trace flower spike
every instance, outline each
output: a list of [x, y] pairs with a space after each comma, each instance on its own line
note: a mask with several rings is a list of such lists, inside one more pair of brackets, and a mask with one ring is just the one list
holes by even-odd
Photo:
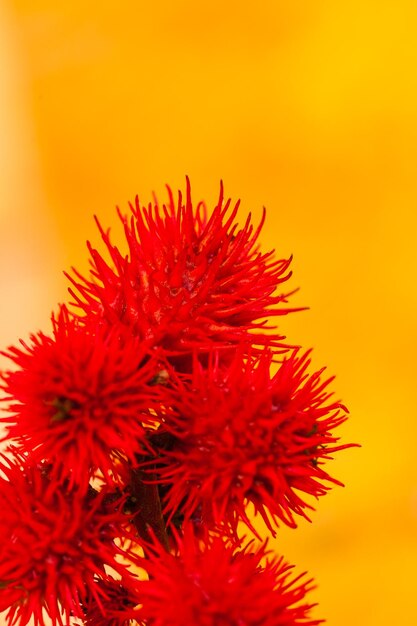
[[[109, 231], [95, 218], [105, 249], [104, 257], [89, 241], [90, 273], [84, 276], [74, 268], [69, 276], [72, 309], [63, 305], [52, 319], [52, 334], [38, 333], [0, 353], [9, 359], [9, 369], [0, 373], [0, 401], [6, 403], [0, 419], [9, 447], [0, 457], [0, 611], [5, 611], [8, 626], [134, 626], [316, 626], [323, 621], [311, 617], [312, 604], [304, 599], [313, 582], [295, 574], [282, 557], [272, 557], [253, 518], [253, 510], [264, 520], [267, 533], [274, 536], [282, 523], [295, 528], [298, 516], [306, 518], [312, 502], [340, 482], [326, 471], [332, 454], [351, 445], [340, 444], [334, 430], [346, 420], [348, 410], [333, 397], [324, 369], [310, 373], [311, 352], [291, 345], [270, 320], [299, 309], [286, 306], [293, 291], [280, 291], [291, 276], [291, 257], [282, 259], [259, 248], [266, 210], [256, 225], [251, 215], [239, 226], [239, 203], [226, 198], [222, 182], [217, 204], [210, 213], [202, 201], [194, 205], [188, 178], [185, 192], [175, 196], [167, 186], [167, 202], [142, 205], [137, 196], [127, 216], [118, 211], [126, 242], [121, 251], [113, 242]], [[260, 544], [240, 538], [241, 521]]]

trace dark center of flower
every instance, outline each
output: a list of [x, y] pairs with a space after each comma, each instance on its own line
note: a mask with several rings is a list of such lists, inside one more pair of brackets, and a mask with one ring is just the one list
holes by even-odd
[[55, 412], [51, 418], [51, 422], [59, 422], [68, 419], [74, 407], [74, 403], [70, 399], [63, 397], [58, 397], [50, 402], [50, 405], [55, 408]]

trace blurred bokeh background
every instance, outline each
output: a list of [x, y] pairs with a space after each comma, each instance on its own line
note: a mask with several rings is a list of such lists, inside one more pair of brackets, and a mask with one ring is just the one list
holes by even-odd
[[301, 523], [297, 531], [283, 529], [273, 546], [316, 579], [318, 587], [311, 597], [319, 603], [314, 615], [327, 618], [329, 626], [413, 624], [415, 619], [414, 587], [417, 550], [416, 385], [417, 113], [417, 6], [414, 0], [353, 0], [345, 2], [294, 0], [193, 2], [189, 0], [144, 2], [58, 2], [50, 0], [0, 0], [0, 342], [3, 347], [35, 330], [48, 328], [51, 309], [66, 297], [66, 283], [61, 271], [71, 265], [86, 269], [86, 238], [99, 242], [91, 216], [96, 212], [105, 225], [116, 225], [114, 205], [124, 208], [137, 192], [147, 202], [153, 190], [163, 197], [165, 183], [183, 188], [185, 173], [191, 177], [194, 198], [215, 202], [221, 177], [230, 196], [242, 198], [242, 217], [251, 209], [256, 217], [266, 204], [268, 220], [263, 236], [264, 248], [275, 247], [279, 256], [294, 254], [292, 286], [301, 286], [292, 303], [310, 306], [310, 310], [281, 320], [281, 329], [295, 342], [315, 349], [314, 364], [338, 375], [333, 387], [350, 408], [351, 420], [341, 431], [344, 441], [359, 441], [363, 448], [341, 452], [330, 470], [348, 486], [334, 490], [319, 502], [311, 524]]

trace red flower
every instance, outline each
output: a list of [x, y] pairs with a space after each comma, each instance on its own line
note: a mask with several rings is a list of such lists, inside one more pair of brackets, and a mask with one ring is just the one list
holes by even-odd
[[71, 318], [63, 307], [58, 318], [53, 320], [53, 338], [44, 334], [32, 335], [30, 345], [23, 344], [23, 348], [11, 347], [5, 354], [18, 366], [17, 370], [3, 373], [3, 388], [8, 395], [10, 415], [1, 419], [8, 427], [7, 439], [14, 439], [24, 451], [30, 451], [35, 461], [48, 460], [53, 464], [53, 471], [58, 481], [68, 480], [87, 489], [90, 477], [99, 469], [109, 482], [117, 473], [121, 460], [126, 458], [133, 464], [135, 460], [135, 453], [142, 451], [146, 445], [144, 425], [155, 423], [150, 411], [156, 402], [158, 386], [150, 386], [149, 383], [158, 370], [155, 360], [150, 358], [145, 346], [137, 338], [93, 324], [86, 326]]
[[187, 519], [199, 518], [205, 523], [226, 521], [234, 528], [241, 518], [250, 526], [245, 513], [246, 503], [252, 502], [271, 530], [280, 520], [295, 527], [294, 513], [306, 517], [305, 508], [310, 507], [302, 497], [302, 493], [316, 497], [325, 494], [329, 487], [322, 481], [340, 484], [322, 469], [322, 463], [332, 452], [349, 446], [334, 446], [337, 439], [331, 431], [346, 419], [341, 403], [328, 400], [332, 394], [326, 390], [330, 380], [321, 380], [322, 370], [308, 376], [309, 352], [299, 357], [295, 353], [283, 362], [274, 376], [270, 375], [272, 356], [269, 350], [248, 359], [243, 348], [227, 366], [211, 353], [207, 369], [195, 358], [193, 376], [177, 376], [171, 402], [175, 412], [168, 414], [165, 427], [172, 437], [170, 446], [160, 452], [162, 465], [158, 473], [166, 489], [164, 510], [172, 515], [180, 513]]
[[258, 248], [258, 237], [266, 215], [255, 230], [249, 216], [243, 228], [239, 229], [235, 219], [239, 203], [232, 208], [230, 199], [224, 202], [222, 185], [218, 203], [208, 220], [205, 207], [201, 202], [194, 209], [188, 179], [185, 205], [180, 191], [177, 206], [168, 187], [169, 205], [142, 207], [136, 197], [135, 206], [130, 205], [132, 215], [129, 219], [119, 214], [124, 226], [129, 252], [125, 257], [110, 240], [109, 232], [98, 226], [111, 258], [110, 266], [89, 243], [92, 260], [91, 279], [83, 278], [77, 271], [75, 278], [69, 277], [77, 291], [69, 290], [77, 304], [87, 316], [102, 315], [111, 323], [122, 322], [140, 337], [148, 339], [171, 354], [184, 354], [194, 349], [205, 350], [210, 346], [223, 346], [237, 343], [251, 331], [257, 330], [256, 337], [250, 335], [254, 343], [282, 347], [282, 335], [264, 334], [265, 322], [258, 321], [270, 316], [286, 314], [291, 310], [276, 306], [286, 301], [288, 295], [273, 295], [278, 285], [290, 277], [289, 266], [290, 260], [273, 260], [273, 252], [261, 253]]
[[23, 626], [33, 617], [35, 624], [45, 625], [48, 616], [53, 625], [68, 623], [70, 616], [83, 617], [82, 605], [88, 597], [93, 597], [98, 605], [107, 598], [106, 590], [96, 582], [110, 578], [103, 567], [109, 566], [120, 575], [123, 581], [129, 582], [132, 577], [118, 558], [119, 554], [126, 558], [131, 556], [131, 540], [126, 518], [120, 510], [121, 502], [109, 506], [105, 504], [105, 490], [94, 496], [81, 497], [79, 492], [66, 491], [47, 479], [47, 473], [40, 466], [24, 465], [22, 459], [8, 460], [2, 456], [0, 469], [5, 478], [0, 477], [0, 579], [1, 583], [0, 604], [2, 608], [10, 607], [7, 618], [11, 624], [17, 621]]
[[148, 553], [148, 558], [143, 564], [150, 575], [150, 580], [137, 583], [142, 606], [138, 613], [148, 626], [297, 626], [315, 626], [322, 621], [310, 619], [308, 614], [313, 605], [304, 602], [304, 596], [311, 588], [311, 581], [303, 579], [304, 575], [292, 577], [291, 568], [282, 559], [264, 560], [268, 553], [265, 546], [252, 551], [250, 544], [242, 551], [234, 554], [234, 548], [217, 537], [206, 546], [197, 541], [188, 528], [183, 537], [177, 537], [178, 550], [177, 554], [169, 554], [158, 543]]

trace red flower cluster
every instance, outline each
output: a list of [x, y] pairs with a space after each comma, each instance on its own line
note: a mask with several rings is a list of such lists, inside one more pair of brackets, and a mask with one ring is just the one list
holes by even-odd
[[[324, 470], [324, 463], [340, 448], [333, 430], [346, 419], [344, 406], [333, 399], [322, 370], [309, 374], [310, 356], [285, 344], [283, 336], [267, 326], [267, 318], [296, 310], [282, 307], [290, 294], [276, 294], [276, 289], [290, 277], [289, 260], [274, 260], [272, 252], [262, 253], [257, 242], [263, 222], [255, 229], [249, 217], [241, 229], [236, 222], [237, 208], [221, 196], [210, 217], [202, 202], [194, 208], [188, 181], [184, 203], [180, 192], [176, 203], [170, 190], [168, 205], [131, 206], [131, 218], [122, 217], [129, 252], [125, 257], [110, 240], [109, 233], [98, 226], [111, 258], [108, 263], [89, 245], [93, 270], [87, 279], [77, 273], [71, 278], [75, 312], [63, 306], [53, 321], [53, 335], [33, 334], [28, 342], [3, 352], [13, 363], [12, 370], [1, 373], [1, 389], [6, 392], [6, 412], [0, 421], [6, 425], [10, 459], [0, 465], [0, 610], [8, 609], [9, 624], [25, 626], [32, 617], [41, 626], [49, 617], [54, 625], [65, 626], [75, 618], [90, 626], [128, 626], [131, 619], [144, 626], [313, 626], [320, 622], [309, 618], [311, 605], [303, 601], [311, 583], [292, 578], [283, 560], [268, 560], [266, 547], [241, 549], [237, 522], [243, 521], [254, 531], [245, 507], [251, 502], [273, 535], [281, 522], [295, 527], [297, 514], [307, 518], [308, 498], [323, 495], [335, 480]], [[144, 568], [150, 580], [140, 581], [125, 561]], [[134, 548], [143, 550], [147, 558], [141, 559]]]

